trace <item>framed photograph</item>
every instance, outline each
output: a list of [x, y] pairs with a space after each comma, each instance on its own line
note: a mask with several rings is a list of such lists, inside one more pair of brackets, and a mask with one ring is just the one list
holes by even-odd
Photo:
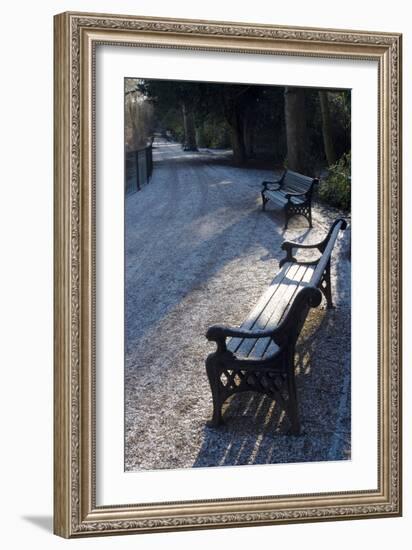
[[54, 530], [59, 536], [70, 537], [393, 516], [401, 515], [401, 40], [400, 34], [63, 12], [55, 17], [55, 413]]

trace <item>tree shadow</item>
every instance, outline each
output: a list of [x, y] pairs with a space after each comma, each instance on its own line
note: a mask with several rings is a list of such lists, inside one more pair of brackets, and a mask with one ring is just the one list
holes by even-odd
[[[302, 230], [301, 234], [293, 238], [294, 242], [303, 243], [307, 238], [309, 234], [314, 231], [306, 225], [308, 224], [303, 225], [301, 220], [296, 221], [293, 217], [290, 221], [288, 228], [284, 230], [284, 212], [280, 209], [268, 210], [267, 205], [264, 213], [276, 227], [280, 228], [278, 233], [284, 238], [281, 240], [286, 240], [286, 233], [291, 229], [295, 231]], [[267, 254], [263, 255], [260, 259], [263, 261], [267, 261], [271, 259], [278, 259], [280, 255], [278, 250], [269, 250]]]
[[[172, 242], [168, 250], [167, 243], [176, 220], [167, 208], [156, 221], [155, 236], [151, 233], [129, 240], [126, 249], [126, 258], [129, 263], [135, 258], [134, 264], [138, 264], [142, 246], [146, 246], [148, 242], [153, 242], [153, 246], [164, 248], [165, 254], [157, 264], [140, 262], [138, 276], [126, 281], [125, 325], [127, 350], [133, 347], [135, 343], [164, 317], [195, 288], [200, 288], [204, 285], [229, 263], [249, 254], [253, 249], [262, 248], [268, 251], [259, 259], [274, 262], [273, 279], [279, 258], [283, 256], [280, 246], [287, 234], [283, 227], [282, 212], [274, 210], [265, 215], [262, 211], [259, 203], [261, 176], [257, 176], [249, 185], [241, 185], [233, 178], [227, 178], [210, 170], [201, 177], [199, 187], [217, 187], [222, 195], [222, 203], [215, 206], [223, 211], [227, 220], [235, 220], [229, 224], [225, 222], [223, 228], [215, 228], [214, 233], [205, 236], [202, 241], [191, 246], [190, 239], [201, 225], [202, 221], [208, 214], [200, 207], [198, 211], [193, 211], [189, 220], [181, 220], [182, 216], [177, 212], [180, 233], [182, 237], [178, 243]], [[164, 159], [166, 167], [182, 165], [196, 174], [198, 170], [221, 164], [220, 159], [204, 160], [201, 155], [196, 154], [191, 157]], [[289, 225], [294, 233], [304, 227], [299, 221], [291, 220]], [[152, 186], [150, 192], [157, 197], [168, 193], [167, 189], [157, 188], [157, 193]], [[310, 232], [306, 228], [295, 240], [302, 242]], [[179, 290], [174, 289], [174, 283], [179, 276], [182, 280]], [[167, 290], [171, 289], [160, 304], [159, 297]], [[247, 203], [244, 215], [238, 216]], [[254, 238], [242, 238], [250, 234]], [[150, 310], [150, 315], [141, 314]], [[268, 219], [272, 222], [268, 228]], [[169, 253], [173, 246], [173, 254]], [[171, 172], [171, 178], [176, 177]], [[129, 227], [127, 231], [135, 230]], [[149, 204], [151, 198], [147, 197]]]
[[[128, 264], [139, 265], [137, 277], [126, 279], [126, 301], [125, 305], [126, 341], [128, 349], [164, 317], [194, 288], [200, 288], [227, 264], [248, 254], [257, 246], [267, 250], [267, 259], [272, 259], [277, 263], [276, 252], [279, 257], [283, 233], [279, 231], [280, 224], [275, 224], [267, 230], [267, 218], [264, 217], [256, 201], [259, 195], [260, 176], [250, 186], [238, 184], [233, 178], [225, 178], [221, 174], [209, 170], [201, 176], [197, 186], [200, 193], [208, 193], [207, 188], [216, 187], [221, 195], [222, 202], [216, 205], [216, 209], [223, 211], [219, 219], [224, 219], [223, 227], [215, 227], [214, 232], [207, 235], [201, 241], [191, 245], [190, 240], [200, 229], [207, 213], [202, 206], [190, 213], [190, 219], [184, 220], [177, 207], [173, 213], [173, 205], [161, 211], [152, 232], [148, 233], [136, 234], [136, 238], [129, 238], [126, 244], [126, 269]], [[171, 180], [176, 177], [172, 170], [181, 164], [195, 175], [199, 169], [210, 168], [212, 163], [195, 155], [191, 158], [165, 159], [166, 168], [171, 167]], [[169, 184], [144, 188], [144, 199], [150, 206], [153, 194], [157, 201], [163, 194], [166, 202], [171, 185], [178, 185], [174, 180]], [[143, 248], [152, 242], [155, 247], [163, 247], [165, 253], [160, 260], [152, 265], [153, 256], [147, 264], [139, 260]], [[182, 236], [177, 244], [170, 236], [177, 216], [178, 222], [178, 230]], [[180, 277], [183, 281], [178, 291], [174, 287], [175, 280]], [[136, 231], [130, 222], [127, 226], [126, 232]], [[163, 303], [158, 302], [161, 293], [165, 294]], [[254, 235], [248, 240], [241, 236]], [[244, 215], [239, 215], [245, 208], [246, 201], [246, 209]], [[150, 310], [150, 315], [141, 314]], [[167, 246], [168, 239], [172, 244]], [[231, 218], [235, 221], [227, 223]], [[128, 218], [126, 211], [126, 224]], [[231, 245], [227, 246], [229, 240]]]

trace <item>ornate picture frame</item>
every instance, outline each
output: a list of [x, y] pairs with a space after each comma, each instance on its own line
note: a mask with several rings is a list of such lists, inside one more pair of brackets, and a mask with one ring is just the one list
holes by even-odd
[[[324, 29], [283, 27], [210, 21], [197, 21], [82, 13], [65, 13], [55, 16], [55, 164], [54, 168], [55, 248], [54, 452], [54, 532], [66, 538], [92, 535], [138, 533], [330, 520], [397, 516], [401, 515], [401, 61], [402, 38], [400, 34]], [[96, 336], [95, 332], [96, 312], [96, 245], [95, 202], [96, 187], [95, 124], [96, 49], [97, 45], [158, 48], [235, 53], [242, 55], [281, 55], [315, 59], [370, 60], [378, 63], [378, 134], [377, 138], [378, 224], [378, 347], [377, 351], [378, 409], [377, 489], [319, 493], [209, 499], [142, 503], [136, 494], [136, 504], [98, 505], [96, 499]]]

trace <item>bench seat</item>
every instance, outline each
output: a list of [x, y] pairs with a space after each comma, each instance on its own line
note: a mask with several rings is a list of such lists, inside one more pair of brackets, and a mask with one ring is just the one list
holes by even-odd
[[[295, 263], [285, 263], [280, 271], [258, 301], [256, 305], [239, 328], [250, 330], [270, 330], [276, 328], [289, 309], [297, 292], [305, 286], [309, 286], [316, 264], [304, 265], [299, 265]], [[230, 338], [227, 342], [227, 349], [238, 356], [245, 358], [265, 358], [277, 352], [279, 348], [270, 337], [253, 339], [237, 338]]]
[[[216, 351], [206, 358], [206, 369], [212, 393], [213, 403], [213, 415], [209, 425], [218, 426], [222, 423], [221, 408], [226, 399], [235, 393], [246, 391], [252, 391], [264, 394], [277, 401], [286, 413], [291, 425], [291, 433], [298, 434], [300, 429], [295, 381], [295, 345], [310, 309], [319, 306], [323, 294], [329, 307], [333, 306], [332, 299], [330, 269], [332, 252], [340, 230], [346, 229], [346, 220], [338, 219], [332, 225], [325, 239], [315, 244], [305, 244], [286, 241], [281, 245], [286, 255], [280, 262], [280, 270], [241, 325], [237, 327], [215, 325], [209, 328], [206, 334], [207, 339], [216, 343]], [[304, 261], [294, 257], [294, 250], [307, 249], [317, 251], [316, 256]]]
[[[290, 200], [286, 197], [286, 193], [280, 190], [275, 191], [267, 190], [265, 193], [265, 197], [269, 199], [274, 203], [281, 207], [285, 207]], [[305, 197], [295, 197], [291, 196], [290, 201], [293, 205], [302, 205], [305, 201]]]

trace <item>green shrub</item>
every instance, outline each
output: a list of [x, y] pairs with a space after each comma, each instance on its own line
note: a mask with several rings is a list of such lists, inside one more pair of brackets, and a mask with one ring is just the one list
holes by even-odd
[[348, 153], [343, 155], [337, 163], [329, 167], [328, 176], [320, 182], [318, 194], [320, 200], [332, 206], [340, 208], [347, 211], [350, 210], [351, 204], [351, 154]]
[[231, 146], [230, 136], [227, 125], [224, 122], [207, 119], [197, 126], [197, 143], [199, 147], [216, 148], [226, 148]]

